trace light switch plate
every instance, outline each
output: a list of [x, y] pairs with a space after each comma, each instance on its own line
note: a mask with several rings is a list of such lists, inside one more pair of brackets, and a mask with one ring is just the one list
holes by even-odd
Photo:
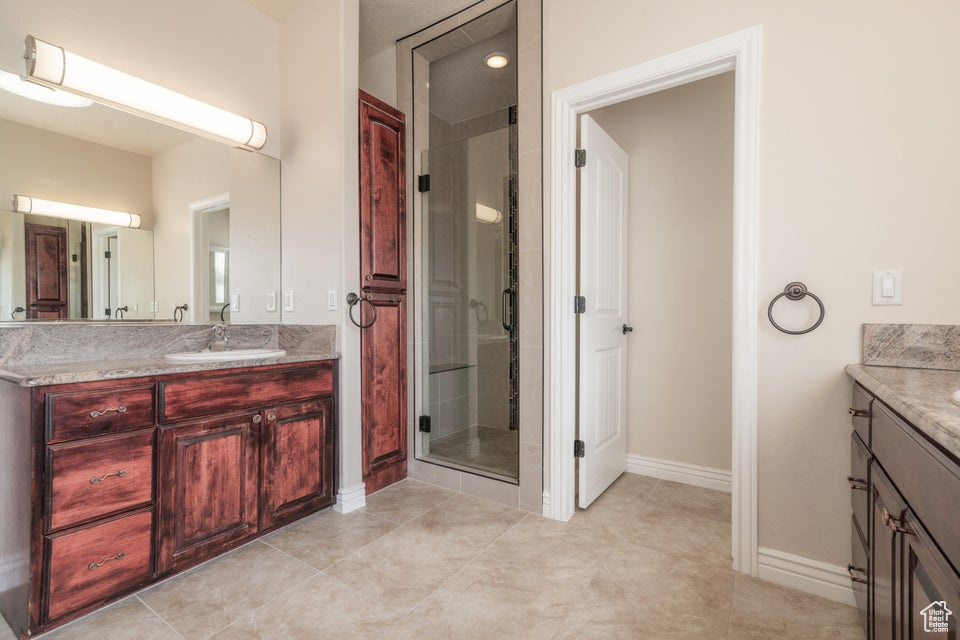
[[230, 299], [230, 309], [231, 313], [239, 312], [239, 294], [231, 294]]
[[277, 304], [277, 291], [268, 291], [266, 294], [266, 312], [276, 312], [278, 307]]
[[328, 289], [328, 302], [327, 307], [329, 311], [337, 311], [337, 289]]
[[283, 293], [283, 310], [286, 312], [293, 312], [295, 308], [295, 303], [294, 290], [285, 290]]
[[902, 270], [878, 270], [873, 272], [873, 306], [885, 306], [902, 305], [902, 291], [903, 287], [902, 274]]

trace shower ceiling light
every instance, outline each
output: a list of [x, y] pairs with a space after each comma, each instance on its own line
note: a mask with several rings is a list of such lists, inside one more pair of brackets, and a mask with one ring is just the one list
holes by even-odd
[[263, 124], [175, 92], [82, 57], [64, 49], [28, 35], [25, 44], [25, 54], [27, 70], [26, 79], [44, 86], [63, 89], [139, 115], [252, 150], [261, 149], [266, 142], [266, 128]]
[[47, 200], [21, 195], [13, 195], [13, 211], [21, 213], [47, 216], [98, 223], [108, 225], [139, 228], [141, 223], [141, 216], [135, 213], [121, 212]]
[[493, 52], [485, 56], [484, 61], [487, 66], [494, 69], [499, 69], [507, 66], [510, 62], [510, 58], [508, 54], [501, 52]]
[[84, 108], [94, 103], [90, 100], [66, 91], [60, 91], [31, 82], [26, 81], [18, 75], [0, 70], [0, 89], [31, 100], [57, 106], [76, 108]]

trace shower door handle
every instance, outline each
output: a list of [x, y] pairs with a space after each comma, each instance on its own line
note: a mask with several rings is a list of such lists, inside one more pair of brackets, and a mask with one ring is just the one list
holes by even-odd
[[[503, 328], [507, 331], [512, 331], [513, 319], [513, 289], [509, 287], [502, 291], [501, 298], [501, 323]], [[508, 313], [508, 307], [509, 309], [509, 316]]]

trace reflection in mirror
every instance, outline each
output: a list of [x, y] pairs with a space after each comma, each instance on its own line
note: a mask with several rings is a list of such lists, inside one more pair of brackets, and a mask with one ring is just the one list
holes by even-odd
[[[44, 104], [0, 90], [0, 148], [17, 152], [0, 154], [0, 320], [50, 319], [172, 320], [175, 307], [189, 302], [185, 321], [205, 323], [218, 320], [225, 304], [224, 319], [240, 322], [279, 322], [279, 312], [267, 304], [280, 290], [279, 160], [238, 149], [95, 103], [89, 106], [67, 107]], [[137, 229], [9, 211], [14, 193], [42, 199], [140, 214], [141, 226]]]

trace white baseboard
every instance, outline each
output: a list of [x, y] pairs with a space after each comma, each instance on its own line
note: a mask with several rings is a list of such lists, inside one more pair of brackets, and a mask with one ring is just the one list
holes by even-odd
[[767, 548], [760, 548], [758, 552], [759, 562], [759, 578], [784, 586], [846, 604], [856, 606], [850, 578], [847, 570], [842, 567]]
[[642, 456], [627, 454], [627, 472], [730, 493], [732, 492], [732, 480], [731, 472], [684, 463], [675, 462]]
[[363, 508], [366, 504], [366, 499], [365, 484], [362, 482], [351, 487], [339, 489], [337, 495], [337, 501], [333, 508], [336, 512], [347, 513]]

